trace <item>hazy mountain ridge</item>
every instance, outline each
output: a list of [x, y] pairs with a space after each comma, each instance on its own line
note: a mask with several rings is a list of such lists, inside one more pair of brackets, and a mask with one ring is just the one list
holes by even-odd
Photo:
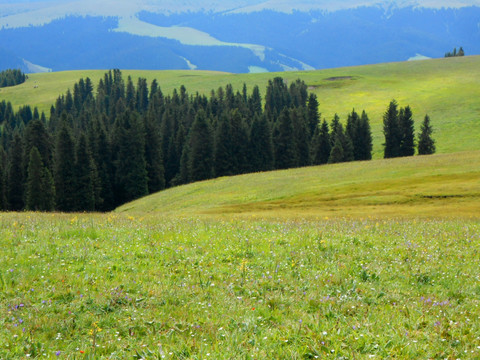
[[7, 55], [0, 64], [0, 68], [24, 60], [55, 70], [118, 67], [136, 69], [202, 69], [234, 72], [269, 71], [322, 68], [405, 60], [416, 56], [439, 57], [454, 47], [463, 46], [468, 54], [480, 54], [480, 1], [385, 1], [381, 2], [354, 0], [339, 2], [306, 0], [293, 3], [289, 0], [258, 1], [254, 0], [197, 3], [193, 1], [175, 2], [171, 0], [161, 2], [149, 0], [125, 1], [106, 0], [102, 1], [83, 0], [79, 1], [16, 1], [0, 5], [0, 44]]

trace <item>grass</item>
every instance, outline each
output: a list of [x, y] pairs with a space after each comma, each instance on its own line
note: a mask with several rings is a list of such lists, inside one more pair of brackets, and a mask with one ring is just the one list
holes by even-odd
[[[234, 74], [200, 71], [124, 71], [125, 76], [131, 75], [134, 80], [141, 76], [150, 80], [157, 79], [163, 91], [168, 94], [183, 84], [191, 94], [197, 92], [208, 95], [211, 90], [230, 83], [240, 91], [244, 82], [251, 88], [256, 84], [264, 92], [268, 80], [280, 75], [290, 82], [298, 78], [303, 79], [319, 98], [321, 115], [330, 121], [337, 111], [344, 122], [348, 113], [354, 108], [358, 111], [366, 110], [370, 117], [374, 139], [374, 157], [381, 158], [383, 140], [382, 129], [382, 116], [390, 101], [395, 98], [401, 106], [411, 105], [417, 124], [417, 131], [426, 112], [431, 116], [434, 128], [439, 152], [444, 153], [472, 150], [480, 150], [479, 142], [480, 130], [478, 123], [480, 87], [477, 85], [480, 78], [480, 56], [395, 63], [311, 71], [258, 74]], [[37, 105], [42, 110], [47, 111], [59, 95], [63, 93], [82, 77], [89, 76], [96, 85], [104, 73], [103, 69], [98, 71], [77, 71], [42, 74], [32, 74], [26, 83], [16, 87], [0, 90], [0, 99], [11, 101], [15, 108], [25, 104]], [[33, 87], [36, 81], [38, 88]]]
[[[478, 146], [478, 56], [466, 58], [283, 74], [291, 79], [303, 76], [319, 96], [324, 114], [329, 117], [335, 110], [365, 107], [372, 117], [378, 157], [380, 117], [391, 97], [411, 105], [415, 113], [427, 110], [433, 118], [440, 155], [321, 166], [224, 178], [170, 189], [126, 205], [109, 214], [64, 214], [0, 213], [0, 359], [33, 358], [56, 359], [336, 359], [480, 359], [480, 336], [478, 255], [480, 251], [480, 150]], [[32, 103], [47, 107], [52, 100], [81, 76], [100, 77], [102, 72], [73, 72], [32, 76], [27, 84], [0, 91], [0, 98], [15, 99], [14, 104]], [[238, 89], [243, 82], [261, 84], [274, 75], [236, 75], [190, 72], [131, 72], [132, 76], [157, 77], [166, 93], [183, 83], [189, 90], [206, 92], [230, 81]], [[447, 151], [476, 150], [445, 154]], [[31, 88], [36, 79], [39, 89]]]
[[474, 359], [480, 357], [480, 342], [478, 256], [480, 240], [480, 223], [476, 220], [367, 219], [291, 220], [284, 218], [265, 220], [162, 219], [157, 216], [32, 214], [2, 214], [0, 233], [1, 258], [0, 297], [1, 315], [0, 358], [126, 359], [226, 359], [277, 358], [292, 359], [451, 358]]
[[479, 217], [480, 211], [480, 151], [460, 153], [359, 162], [303, 168], [222, 178], [175, 188], [146, 197], [120, 207], [117, 211], [131, 213], [155, 213], [159, 215], [178, 216], [197, 216], [238, 217], [247, 218], [252, 216], [273, 217], [277, 216], [296, 217], [327, 217], [338, 216], [362, 217], [368, 214], [375, 217], [418, 216], [422, 217], [441, 216]]

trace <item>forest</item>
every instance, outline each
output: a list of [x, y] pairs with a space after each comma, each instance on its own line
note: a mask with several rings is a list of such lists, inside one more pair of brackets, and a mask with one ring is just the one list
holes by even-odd
[[[344, 126], [337, 115], [329, 122], [320, 119], [318, 98], [308, 91], [307, 85], [299, 80], [288, 84], [280, 77], [269, 80], [264, 100], [257, 85], [249, 92], [245, 84], [241, 90], [234, 90], [230, 84], [211, 91], [209, 97], [199, 94], [189, 95], [183, 85], [170, 95], [163, 94], [156, 80], [149, 84], [141, 77], [135, 85], [131, 78], [124, 79], [120, 70], [111, 70], [100, 80], [95, 92], [90, 78], [81, 79], [51, 106], [49, 117], [26, 105], [14, 112], [10, 103], [0, 102], [0, 123], [2, 128], [0, 150], [0, 206], [1, 210], [74, 211], [109, 211], [122, 204], [172, 186], [219, 177], [246, 173], [359, 160], [370, 160], [372, 156], [372, 138], [368, 116], [364, 111], [359, 114], [354, 110], [349, 114]], [[414, 153], [413, 125], [412, 114], [409, 107], [399, 109], [393, 100], [383, 119], [386, 127], [389, 118], [391, 141], [386, 138], [385, 157], [408, 156]], [[395, 148], [389, 154], [390, 144]]]
[[6, 69], [8, 70], [1, 71], [0, 74], [0, 88], [18, 85], [23, 83], [26, 81], [27, 77], [21, 70], [17, 69]]

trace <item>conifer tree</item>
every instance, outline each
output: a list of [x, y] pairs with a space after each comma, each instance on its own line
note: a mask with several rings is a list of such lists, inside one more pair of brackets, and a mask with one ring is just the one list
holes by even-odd
[[25, 162], [26, 160], [25, 169], [28, 164], [31, 148], [36, 147], [40, 154], [42, 162], [47, 168], [51, 168], [52, 160], [52, 146], [51, 142], [50, 137], [44, 124], [41, 120], [37, 119], [30, 122], [25, 129], [24, 137], [25, 145]]
[[7, 202], [6, 193], [7, 195], [6, 188], [6, 178], [7, 160], [7, 156], [4, 150], [4, 146], [0, 144], [0, 211], [4, 211], [8, 209]]
[[154, 121], [152, 114], [148, 114], [145, 118], [145, 156], [148, 181], [148, 190], [150, 194], [161, 190], [165, 188], [165, 175], [164, 162], [161, 144], [161, 136], [158, 128]]
[[188, 138], [188, 175], [189, 181], [200, 181], [212, 178], [214, 169], [214, 151], [213, 136], [209, 120], [204, 110], [203, 109], [198, 111], [194, 122], [190, 130]]
[[296, 145], [293, 125], [288, 108], [285, 108], [280, 114], [276, 127], [276, 135], [274, 140], [275, 152], [275, 169], [286, 169], [295, 167], [298, 163], [296, 149]]
[[69, 128], [66, 122], [62, 121], [56, 137], [55, 156], [54, 177], [56, 206], [59, 211], [70, 212], [76, 210], [76, 203], [75, 192], [76, 188], [75, 167], [75, 148], [73, 139]]
[[344, 157], [344, 153], [341, 139], [339, 135], [339, 133], [336, 133], [335, 141], [330, 154], [329, 158], [328, 163], [332, 164], [337, 163], [343, 162]]
[[401, 135], [400, 148], [399, 156], [413, 156], [415, 152], [415, 136], [413, 115], [410, 107], [408, 105], [405, 109], [401, 109], [399, 113], [399, 126]]
[[259, 88], [258, 86], [254, 86], [251, 97], [248, 100], [249, 107], [251, 115], [252, 116], [256, 115], [260, 115], [262, 112], [262, 101]]
[[308, 128], [307, 117], [306, 112], [304, 107], [298, 107], [296, 108], [291, 108], [289, 112], [294, 130], [295, 142], [296, 146], [297, 162], [296, 166], [306, 166], [310, 165], [310, 140], [309, 135], [310, 129]]
[[[316, 129], [314, 136], [312, 140], [312, 147], [311, 145], [312, 153], [312, 161], [313, 165], [320, 165], [328, 163], [331, 151], [331, 144], [328, 123], [324, 119], [321, 126], [322, 127]], [[342, 159], [343, 157], [343, 149], [342, 151]]]
[[252, 171], [258, 172], [272, 170], [274, 163], [272, 135], [270, 126], [264, 115], [256, 115], [251, 128], [250, 139], [250, 143], [249, 148], [251, 152], [251, 165]]
[[215, 134], [215, 176], [219, 177], [226, 176], [232, 176], [235, 172], [232, 161], [233, 159], [232, 136], [231, 138], [232, 133], [229, 118], [224, 114], [220, 117]]
[[365, 111], [362, 111], [362, 113], [357, 130], [358, 141], [357, 144], [358, 149], [356, 154], [357, 156], [356, 160], [372, 160], [372, 148], [373, 150], [371, 129], [369, 119]]
[[115, 162], [116, 168], [115, 178], [117, 197], [116, 199], [118, 204], [134, 200], [148, 194], [148, 175], [146, 167], [145, 152], [145, 130], [143, 124], [139, 119], [138, 114], [134, 111], [126, 110], [117, 123], [116, 136], [116, 145], [118, 150]]
[[430, 123], [430, 118], [427, 114], [422, 123], [420, 131], [418, 138], [418, 155], [425, 155], [434, 154], [436, 150], [435, 142], [432, 137], [433, 129]]
[[96, 177], [96, 171], [90, 151], [87, 144], [86, 135], [81, 134], [76, 148], [75, 165], [75, 179], [76, 187], [74, 192], [75, 194], [75, 211], [91, 211], [95, 210], [95, 196], [94, 181]]
[[7, 201], [9, 205], [9, 209], [15, 211], [21, 211], [24, 207], [24, 187], [25, 175], [23, 161], [24, 152], [22, 139], [18, 133], [16, 133], [10, 148], [8, 159], [7, 184]]
[[30, 152], [27, 172], [26, 193], [26, 209], [34, 211], [51, 211], [54, 207], [54, 189], [53, 180], [50, 171], [44, 165], [40, 153], [36, 147], [33, 147]]
[[317, 97], [315, 94], [311, 93], [309, 96], [308, 101], [308, 116], [307, 114], [308, 121], [309, 139], [311, 139], [314, 135], [316, 131], [320, 124], [320, 116], [318, 111], [319, 107], [319, 103], [318, 102]]
[[231, 147], [231, 159], [233, 174], [235, 175], [244, 173], [248, 171], [249, 166], [247, 156], [248, 158], [248, 132], [247, 127], [242, 117], [240, 112], [236, 109], [229, 112], [230, 128], [230, 142], [229, 146]]
[[388, 108], [384, 115], [383, 120], [383, 130], [385, 138], [384, 149], [384, 158], [389, 158], [398, 157], [400, 153], [401, 134], [399, 125], [397, 104], [395, 100], [392, 100], [390, 103]]

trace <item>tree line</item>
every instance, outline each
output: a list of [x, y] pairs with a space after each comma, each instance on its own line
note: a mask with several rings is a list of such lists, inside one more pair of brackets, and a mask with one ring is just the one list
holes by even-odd
[[23, 83], [26, 81], [27, 77], [21, 70], [17, 69], [6, 69], [8, 70], [1, 71], [0, 74], [0, 88], [18, 85]]
[[280, 77], [269, 80], [264, 101], [257, 85], [248, 93], [246, 85], [238, 92], [230, 84], [211, 92], [209, 97], [199, 94], [189, 95], [184, 85], [170, 95], [164, 95], [155, 79], [150, 85], [144, 78], [139, 78], [135, 86], [130, 76], [125, 81], [118, 69], [106, 73], [97, 86], [95, 94], [90, 78], [82, 79], [70, 90], [58, 98], [50, 110], [49, 118], [26, 105], [14, 112], [10, 103], [0, 102], [1, 141], [0, 146], [0, 209], [8, 210], [108, 211], [124, 203], [168, 187], [222, 176], [329, 163], [371, 159], [372, 139], [368, 117], [365, 112], [349, 114], [344, 128], [337, 115], [330, 123], [320, 120], [317, 96], [308, 93], [306, 84], [299, 80], [288, 84]]
[[[120, 70], [111, 70], [99, 81], [95, 92], [90, 78], [80, 79], [73, 88], [57, 98], [49, 113], [49, 117], [26, 105], [14, 112], [10, 103], [0, 102], [0, 210], [79, 211], [109, 211], [124, 203], [172, 186], [224, 176], [313, 165], [372, 159], [372, 138], [368, 116], [365, 111], [358, 113], [353, 109], [343, 123], [336, 114], [331, 121], [321, 120], [318, 100], [303, 81], [297, 80], [289, 84], [280, 77], [269, 80], [264, 100], [257, 85], [249, 92], [246, 86], [236, 92], [230, 84], [211, 91], [208, 97], [197, 93], [189, 95], [183, 85], [168, 95], [164, 94], [155, 79], [149, 85], [146, 79], [140, 77], [135, 85], [130, 77], [124, 79]], [[407, 129], [405, 118], [411, 119], [409, 108], [398, 110], [396, 102], [392, 102], [394, 108], [390, 111], [393, 128]], [[412, 141], [406, 136], [397, 134], [391, 138], [402, 139], [388, 157], [413, 155], [405, 150]], [[388, 139], [384, 149], [391, 147]]]
[[454, 48], [453, 52], [447, 52], [444, 57], [460, 57], [465, 56], [465, 53], [463, 47], [460, 47], [458, 51], [458, 53], [456, 48]]
[[410, 105], [399, 109], [396, 101], [392, 99], [383, 117], [383, 132], [385, 137], [384, 150], [384, 158], [390, 158], [412, 156], [415, 154], [415, 147], [418, 146], [418, 155], [427, 155], [435, 153], [436, 149], [434, 139], [432, 138], [433, 130], [428, 113], [425, 117], [422, 123], [420, 132], [418, 135], [418, 144], [415, 140], [415, 133], [413, 115]]

